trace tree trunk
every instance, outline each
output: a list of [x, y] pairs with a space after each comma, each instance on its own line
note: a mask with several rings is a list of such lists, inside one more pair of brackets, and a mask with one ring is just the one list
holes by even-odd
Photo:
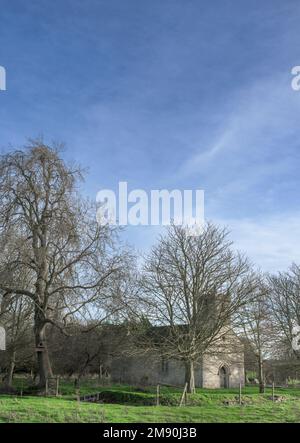
[[51, 363], [49, 355], [48, 347], [47, 346], [47, 342], [45, 342], [44, 356], [46, 368], [48, 378], [49, 377], [54, 378], [53, 372], [52, 369]]
[[45, 357], [47, 368], [48, 376], [50, 377], [54, 377], [53, 373], [52, 368], [51, 362], [48, 349], [48, 343], [47, 336], [48, 338], [47, 332], [47, 328], [46, 326], [45, 333]]
[[187, 383], [187, 392], [191, 393], [195, 393], [195, 383], [194, 366], [194, 362], [190, 361], [185, 363], [185, 383]]
[[45, 333], [46, 325], [43, 314], [38, 306], [37, 306], [35, 310], [34, 326], [35, 338], [36, 351], [37, 361], [37, 370], [39, 378], [38, 386], [42, 389], [46, 387], [46, 379], [53, 376], [46, 342], [46, 335]]
[[14, 372], [15, 368], [16, 352], [17, 351], [13, 350], [11, 356], [9, 364], [9, 367], [7, 375], [5, 382], [5, 383], [8, 387], [12, 387], [13, 377]]
[[260, 355], [258, 361], [259, 371], [259, 393], [265, 393], [264, 373], [263, 370], [263, 361]]

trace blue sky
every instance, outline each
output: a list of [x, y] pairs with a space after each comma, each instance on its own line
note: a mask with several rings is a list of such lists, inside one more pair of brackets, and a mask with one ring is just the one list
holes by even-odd
[[[0, 64], [7, 70], [7, 91], [0, 93], [0, 149], [5, 151], [9, 145], [22, 145], [28, 137], [43, 135], [46, 141], [59, 140], [66, 142], [65, 158], [76, 160], [89, 169], [83, 191], [93, 199], [100, 188], [115, 188], [119, 181], [127, 180], [130, 188], [155, 189], [204, 189], [206, 196], [206, 218], [228, 226], [238, 248], [244, 250], [256, 264], [264, 270], [284, 269], [293, 261], [300, 262], [300, 195], [299, 191], [300, 137], [300, 93], [291, 89], [291, 68], [300, 64], [300, 3], [296, 0], [266, 0], [262, 1], [230, 0], [85, 0], [36, 1], [0, 0]], [[127, 237], [140, 250], [147, 249], [157, 233], [157, 228], [128, 228]]]

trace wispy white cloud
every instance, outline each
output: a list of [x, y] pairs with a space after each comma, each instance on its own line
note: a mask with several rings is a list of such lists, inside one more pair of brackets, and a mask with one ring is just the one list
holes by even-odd
[[231, 147], [231, 142], [234, 136], [234, 132], [232, 128], [225, 129], [225, 130], [212, 146], [207, 149], [201, 150], [197, 153], [192, 155], [191, 157], [187, 159], [182, 168], [181, 173], [184, 177], [194, 173], [200, 169], [209, 165], [218, 155], [218, 154], [227, 149]]
[[300, 263], [300, 212], [286, 215], [274, 215], [263, 218], [233, 219], [221, 220], [217, 221], [222, 225], [226, 225], [230, 231], [230, 236], [234, 243], [234, 247], [244, 252], [251, 260], [255, 266], [259, 267], [262, 271], [275, 272], [286, 269], [290, 266], [292, 262]]
[[[256, 81], [239, 91], [232, 100], [230, 114], [218, 110], [221, 120], [217, 136], [212, 133], [210, 137], [212, 141], [211, 145], [207, 147], [202, 145], [197, 148], [191, 147], [186, 151], [190, 153], [183, 165], [180, 172], [183, 177], [187, 177], [200, 173], [207, 173], [215, 168], [218, 162], [222, 162], [223, 171], [228, 170], [230, 175], [234, 166], [239, 166], [234, 170], [238, 175], [245, 172], [238, 170], [241, 164], [247, 168], [246, 160], [262, 160], [273, 152], [275, 157], [281, 143], [285, 142], [290, 137], [298, 133], [298, 118], [300, 107], [300, 96], [293, 91], [290, 85], [290, 72], [288, 71], [278, 74], [270, 75], [270, 77]], [[254, 164], [249, 162], [248, 166], [252, 168]], [[285, 146], [285, 152], [288, 151], [289, 146]], [[273, 161], [270, 156], [269, 161]]]

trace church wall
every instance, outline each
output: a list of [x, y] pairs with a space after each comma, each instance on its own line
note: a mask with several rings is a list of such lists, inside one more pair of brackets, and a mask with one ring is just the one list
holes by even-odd
[[[185, 366], [180, 362], [175, 360], [163, 361], [158, 356], [150, 356], [127, 357], [119, 358], [115, 358], [111, 363], [111, 378], [113, 382], [133, 384], [152, 385], [161, 384], [165, 384], [177, 386], [184, 386], [185, 380]], [[196, 386], [201, 387], [202, 383], [202, 371], [200, 367], [196, 367], [195, 374], [195, 380]]]
[[235, 388], [239, 387], [240, 382], [244, 387], [244, 369], [243, 354], [226, 354], [222, 355], [215, 356], [209, 355], [204, 356], [203, 361], [203, 388], [220, 388], [220, 370], [223, 365], [228, 372], [228, 380], [229, 388]]
[[[130, 351], [125, 355], [124, 351], [125, 343], [113, 347], [110, 360], [107, 364], [111, 376], [111, 380], [116, 383], [125, 383], [133, 385], [151, 385], [164, 384], [178, 386], [184, 386], [185, 380], [185, 368], [183, 363], [175, 360], [171, 360], [164, 362], [159, 354], [150, 353], [146, 355], [128, 355]], [[220, 388], [220, 368], [225, 365], [228, 369], [229, 375], [229, 387], [238, 387], [240, 383], [244, 384], [244, 349], [242, 343], [232, 332], [228, 331], [225, 338], [221, 338], [219, 343], [214, 345], [214, 349], [204, 356], [202, 366], [195, 367], [195, 381], [196, 387], [215, 388]]]

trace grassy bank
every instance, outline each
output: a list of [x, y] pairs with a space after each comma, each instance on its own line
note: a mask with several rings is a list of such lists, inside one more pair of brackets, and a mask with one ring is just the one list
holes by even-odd
[[85, 382], [80, 389], [81, 395], [99, 392], [101, 403], [77, 402], [73, 385], [69, 383], [62, 383], [61, 388], [61, 394], [60, 398], [29, 396], [0, 396], [0, 422], [113, 422], [271, 422], [300, 422], [300, 389], [276, 389], [279, 402], [272, 402], [270, 389], [263, 395], [257, 393], [257, 388], [244, 388], [242, 400], [244, 404], [238, 405], [238, 390], [216, 390], [198, 389], [196, 394], [188, 397], [188, 406], [178, 407], [181, 394], [180, 389], [161, 388], [161, 406], [155, 406], [155, 388], [150, 388], [145, 390], [124, 386], [99, 387], [92, 382]]

